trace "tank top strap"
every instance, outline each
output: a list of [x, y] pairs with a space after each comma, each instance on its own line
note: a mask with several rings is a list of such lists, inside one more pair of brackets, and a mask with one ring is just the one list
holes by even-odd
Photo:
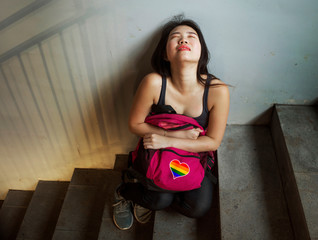
[[162, 85], [159, 99], [157, 105], [165, 105], [165, 101], [166, 89], [166, 79], [163, 75], [162, 80]]
[[209, 112], [208, 105], [208, 95], [209, 91], [210, 83], [212, 79], [207, 79], [207, 82], [205, 86], [203, 98], [203, 112], [207, 113]]

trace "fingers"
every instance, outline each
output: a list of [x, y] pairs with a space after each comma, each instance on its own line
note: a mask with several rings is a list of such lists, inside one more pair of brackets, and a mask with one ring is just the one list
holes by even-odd
[[[152, 133], [148, 133], [150, 134], [146, 134], [143, 138], [143, 144], [145, 149], [157, 149], [164, 148], [170, 146], [172, 139], [175, 139]], [[198, 138], [203, 131], [202, 129], [198, 128], [191, 128], [193, 129], [185, 130], [181, 130], [180, 133], [182, 134], [175, 138], [183, 138], [195, 140]]]
[[151, 143], [151, 136], [148, 134], [144, 136], [143, 139], [143, 144], [145, 149], [149, 148], [148, 147]]
[[204, 131], [203, 130], [199, 128], [193, 128], [200, 133]]
[[165, 137], [161, 135], [155, 134], [146, 134], [143, 139], [143, 142], [145, 149], [158, 149], [165, 148], [170, 146], [169, 137]]
[[153, 141], [155, 137], [154, 134], [147, 134], [143, 137], [143, 141], [146, 142], [152, 142]]
[[145, 149], [153, 149], [154, 148], [152, 144], [149, 142], [147, 142], [144, 138], [143, 145]]
[[202, 131], [200, 128], [195, 128], [191, 130], [193, 135], [192, 136], [191, 138], [193, 139], [197, 139]]
[[146, 134], [143, 138], [143, 144], [145, 149], [154, 149], [157, 147], [155, 146], [157, 141], [156, 138], [156, 134]]

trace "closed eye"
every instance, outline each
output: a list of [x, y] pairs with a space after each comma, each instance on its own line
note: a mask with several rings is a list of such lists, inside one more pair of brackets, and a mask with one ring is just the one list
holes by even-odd
[[195, 34], [191, 34], [187, 36], [190, 38], [195, 38], [199, 37]]
[[177, 32], [170, 34], [169, 39], [172, 39], [177, 37], [181, 34]]

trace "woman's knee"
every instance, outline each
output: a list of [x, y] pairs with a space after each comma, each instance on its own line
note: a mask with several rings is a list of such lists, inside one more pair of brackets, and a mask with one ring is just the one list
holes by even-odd
[[162, 193], [156, 192], [156, 193], [143, 196], [146, 198], [151, 198], [149, 199], [145, 199], [145, 201], [149, 203], [149, 209], [154, 210], [160, 210], [166, 208], [170, 206], [173, 200], [173, 194], [169, 193]]
[[188, 217], [193, 218], [200, 218], [207, 214], [208, 211], [210, 210], [211, 204], [204, 204], [206, 205], [200, 204], [198, 204], [194, 206], [191, 206], [191, 211], [187, 211], [189, 212], [187, 213]]

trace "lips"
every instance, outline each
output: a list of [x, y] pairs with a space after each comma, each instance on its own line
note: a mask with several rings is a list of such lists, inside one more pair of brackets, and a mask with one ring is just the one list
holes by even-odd
[[182, 46], [178, 47], [178, 50], [181, 51], [191, 51], [191, 50], [188, 46], [184, 45], [180, 45]]

